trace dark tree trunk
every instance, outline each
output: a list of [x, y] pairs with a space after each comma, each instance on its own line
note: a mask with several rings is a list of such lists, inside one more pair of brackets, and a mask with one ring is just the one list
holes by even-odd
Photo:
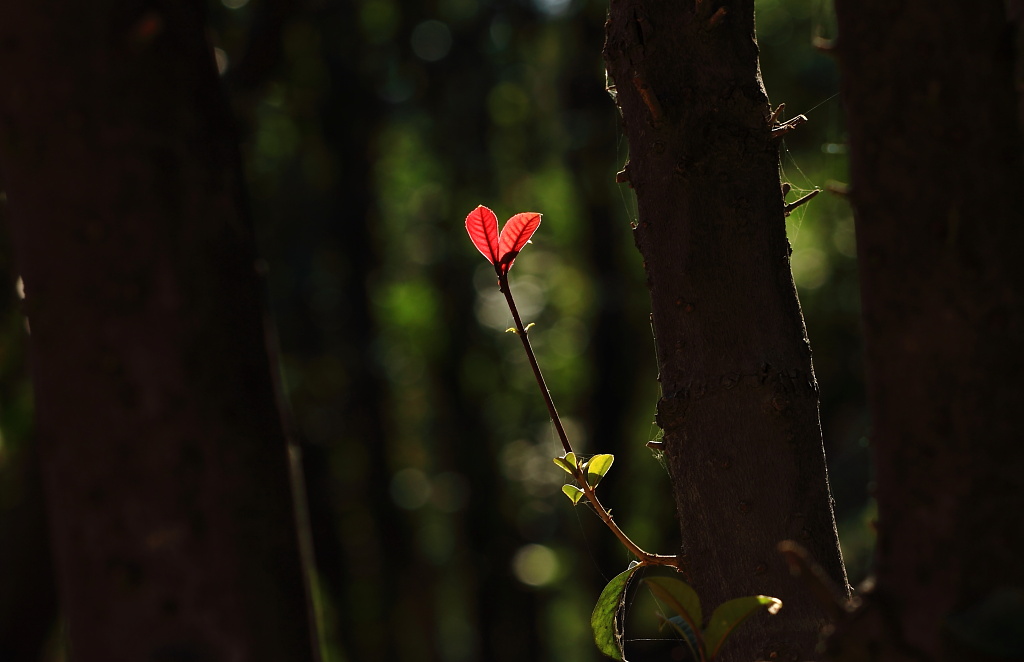
[[[388, 386], [376, 347], [381, 333], [373, 313], [371, 275], [381, 270], [382, 257], [377, 234], [382, 221], [375, 197], [374, 164], [379, 125], [387, 110], [375, 88], [380, 80], [366, 70], [365, 60], [372, 58], [374, 45], [367, 44], [358, 27], [358, 5], [340, 1], [316, 17], [323, 47], [321, 55], [331, 82], [318, 108], [324, 145], [335, 163], [343, 165], [320, 209], [310, 210], [317, 242], [301, 248], [311, 252], [309, 264], [330, 260], [339, 295], [328, 310], [317, 310], [307, 294], [318, 284], [306, 283], [306, 298], [288, 305], [304, 305], [303, 315], [315, 320], [321, 332], [315, 341], [294, 348], [297, 354], [315, 347], [341, 365], [346, 386], [319, 407], [332, 412], [333, 425], [320, 425], [313, 443], [322, 464], [314, 470], [321, 496], [331, 495], [314, 530], [322, 576], [331, 594], [336, 627], [346, 654], [356, 660], [385, 659], [410, 659], [408, 644], [395, 634], [394, 623], [400, 621], [419, 645], [414, 651], [425, 660], [436, 659], [435, 630], [429, 597], [436, 581], [416, 550], [415, 519], [394, 504], [391, 493], [393, 442], [391, 436]], [[363, 467], [337, 486], [337, 467], [349, 465], [357, 458]], [[312, 190], [309, 197], [324, 195]]]
[[[18, 299], [13, 258], [8, 235], [0, 235], [0, 424], [3, 430], [3, 447], [0, 459], [0, 660], [15, 662], [39, 662], [48, 637], [53, 633], [57, 620], [57, 599], [50, 554], [47, 523], [36, 443], [31, 439], [26, 352], [27, 347], [21, 303]], [[0, 224], [8, 224], [6, 198], [0, 194]]]
[[[1019, 417], [1023, 395], [1021, 346], [1024, 339], [1024, 264], [1019, 254], [1024, 238], [1024, 167], [1017, 95], [1023, 88], [1014, 73], [1016, 28], [1007, 19], [1005, 2], [947, 3], [837, 0], [839, 29], [838, 53], [847, 112], [851, 158], [851, 198], [856, 218], [869, 397], [879, 513], [876, 584], [859, 616], [832, 640], [837, 658], [865, 660], [1023, 659], [1018, 627], [1024, 608], [1024, 528], [1020, 524], [1024, 495], [1019, 472], [1024, 463]], [[999, 613], [1017, 632], [1016, 643], [983, 634]]]
[[130, 4], [112, 1], [49, 3], [11, 0], [0, 9], [0, 43], [4, 64], [0, 78], [0, 161], [31, 328], [30, 350], [39, 444], [61, 600], [75, 661], [200, 660], [314, 660], [285, 442], [265, 343], [263, 311], [248, 216], [243, 201], [239, 158], [204, 28], [204, 2]]
[[668, 3], [637, 0], [613, 0], [605, 52], [631, 151], [625, 173], [637, 194], [639, 222], [634, 234], [649, 276], [662, 394], [658, 409], [681, 528], [683, 547], [694, 584], [708, 610], [728, 599], [757, 593], [780, 597], [786, 606], [777, 616], [743, 626], [723, 660], [812, 659], [825, 613], [790, 576], [775, 546], [786, 538], [803, 544], [839, 586], [846, 584], [835, 532], [819, 425], [817, 391], [809, 347], [789, 265], [777, 147], [768, 100], [760, 80], [751, 0]]
[[14, 662], [38, 662], [41, 658], [45, 643], [54, 630], [57, 620], [57, 600], [47, 534], [42, 490], [36, 449], [32, 444], [17, 457], [6, 459], [0, 477], [4, 490], [0, 504], [0, 611], [0, 660]]

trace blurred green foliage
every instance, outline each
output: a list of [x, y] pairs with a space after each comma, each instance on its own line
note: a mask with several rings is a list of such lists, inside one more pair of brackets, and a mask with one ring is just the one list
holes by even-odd
[[[615, 452], [618, 466], [602, 485], [603, 497], [630, 536], [649, 551], [673, 553], [679, 540], [666, 476], [644, 444], [659, 434], [652, 421], [658, 393], [645, 278], [629, 231], [636, 209], [630, 190], [613, 182], [627, 155], [615, 108], [605, 91], [601, 51], [606, 3], [589, 0], [319, 0], [301, 6], [282, 0], [225, 0], [211, 4], [214, 42], [226, 60], [225, 75], [240, 121], [249, 188], [279, 334], [285, 387], [304, 457], [317, 558], [319, 603], [327, 660], [553, 660], [579, 662], [597, 659], [588, 624], [591, 606], [604, 582], [627, 566], [626, 554], [584, 507], [572, 508], [560, 492], [562, 474], [550, 461], [561, 451], [517, 340], [503, 332], [512, 322], [490, 269], [464, 235], [464, 216], [479, 203], [491, 206], [502, 220], [519, 211], [543, 211], [546, 220], [510, 277], [550, 388], [574, 444], [581, 453]], [[814, 352], [829, 469], [848, 569], [854, 582], [865, 575], [872, 540], [853, 222], [843, 199], [825, 192], [788, 218], [793, 267]], [[811, 46], [812, 37], [833, 37], [832, 15], [825, 0], [757, 0], [757, 26], [765, 84], [773, 103], [786, 102], [785, 118], [805, 113], [811, 122], [787, 137], [780, 160], [790, 199], [846, 178], [842, 109], [834, 64]], [[30, 402], [21, 367], [20, 312], [7, 305], [0, 349], [0, 471], [27, 437]], [[666, 637], [654, 629], [626, 645], [629, 659], [666, 659], [672, 646], [638, 639]], [[233, 78], [249, 50], [276, 52], [280, 53], [247, 85]], [[653, 624], [654, 600], [640, 595], [633, 610]], [[267, 25], [261, 14], [275, 11], [285, 18]]]

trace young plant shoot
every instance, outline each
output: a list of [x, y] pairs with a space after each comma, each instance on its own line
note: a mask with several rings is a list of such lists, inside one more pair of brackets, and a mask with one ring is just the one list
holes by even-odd
[[[466, 217], [466, 229], [474, 245], [494, 267], [499, 290], [503, 293], [515, 324], [509, 331], [519, 336], [564, 452], [562, 456], [553, 458], [554, 463], [568, 474], [574, 482], [565, 484], [561, 489], [575, 506], [585, 498], [613, 534], [637, 559], [624, 571], [611, 580], [601, 593], [591, 619], [596, 644], [601, 651], [614, 659], [623, 660], [622, 635], [617, 616], [622, 609], [626, 590], [635, 571], [643, 566], [670, 566], [686, 575], [679, 556], [654, 554], [644, 551], [622, 531], [597, 496], [598, 484], [611, 468], [615, 457], [610, 454], [599, 454], [587, 459], [580, 458], [574, 451], [561, 422], [528, 337], [529, 325], [524, 326], [509, 286], [508, 275], [515, 260], [541, 223], [541, 214], [534, 212], [518, 213], [511, 217], [500, 230], [496, 215], [487, 207], [479, 206]], [[727, 601], [714, 611], [706, 624], [702, 623], [702, 610], [696, 593], [690, 585], [674, 577], [652, 577], [645, 581], [655, 596], [678, 614], [664, 621], [678, 632], [696, 660], [709, 662], [717, 657], [723, 643], [741, 622], [763, 608], [773, 615], [782, 607], [781, 600], [764, 596], [754, 596]]]

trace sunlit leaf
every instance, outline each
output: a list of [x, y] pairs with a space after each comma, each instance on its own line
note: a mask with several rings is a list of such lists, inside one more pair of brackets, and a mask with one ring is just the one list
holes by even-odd
[[713, 660], [718, 654], [723, 644], [737, 627], [752, 614], [763, 609], [767, 610], [771, 615], [776, 613], [782, 608], [782, 602], [776, 598], [759, 595], [729, 600], [715, 609], [710, 618], [704, 633], [704, 642], [709, 655], [709, 659]]
[[569, 453], [562, 457], [557, 457], [553, 458], [553, 462], [571, 475], [574, 475], [577, 461], [574, 453]]
[[587, 481], [591, 487], [596, 487], [600, 481], [607, 473], [610, 469], [614, 461], [614, 456], [610, 454], [600, 454], [592, 457], [586, 465]]
[[575, 506], [585, 494], [583, 490], [571, 484], [565, 484], [562, 488], [563, 493], [565, 493]]
[[687, 583], [673, 577], [648, 577], [644, 581], [655, 597], [669, 607], [688, 623], [690, 627], [697, 631], [701, 629], [703, 621], [701, 603], [695, 590]]
[[592, 614], [591, 621], [595, 642], [601, 652], [617, 660], [624, 660], [621, 644], [622, 637], [617, 616], [623, 605], [625, 593], [630, 578], [639, 565], [634, 563], [626, 570], [615, 576], [604, 588], [599, 597]]
[[658, 616], [662, 623], [670, 625], [681, 637], [689, 649], [691, 654], [691, 659], [695, 661], [703, 659], [702, 654], [703, 643], [698, 632], [693, 629], [682, 617], [678, 616], [666, 619], [659, 614]]
[[466, 229], [475, 247], [493, 264], [498, 264], [499, 237], [497, 216], [488, 208], [483, 206], [479, 206], [466, 217]]
[[498, 250], [497, 251], [503, 271], [507, 272], [511, 267], [517, 254], [522, 250], [541, 223], [541, 214], [534, 212], [526, 212], [514, 215], [506, 223], [500, 234]]

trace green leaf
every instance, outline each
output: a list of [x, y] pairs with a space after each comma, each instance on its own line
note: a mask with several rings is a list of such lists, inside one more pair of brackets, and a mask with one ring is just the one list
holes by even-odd
[[703, 643], [700, 638], [699, 631], [695, 631], [681, 616], [677, 616], [666, 619], [658, 613], [657, 615], [663, 624], [667, 624], [674, 628], [683, 639], [690, 650], [692, 660], [696, 661], [704, 659], [703, 655]]
[[733, 599], [722, 604], [714, 610], [703, 635], [704, 641], [710, 660], [715, 660], [723, 644], [737, 627], [752, 614], [761, 609], [766, 609], [771, 615], [776, 613], [782, 608], [782, 602], [776, 598], [760, 595]]
[[643, 581], [650, 589], [654, 596], [668, 606], [687, 622], [692, 629], [699, 632], [703, 622], [702, 610], [699, 598], [695, 590], [687, 583], [673, 577], [664, 576], [647, 578]]
[[574, 453], [568, 453], [563, 457], [559, 457], [553, 458], [553, 462], [571, 475], [574, 475], [575, 469], [577, 465], [577, 459]]
[[610, 454], [600, 454], [595, 456], [585, 465], [587, 473], [587, 481], [592, 487], [596, 487], [600, 481], [607, 473], [610, 469], [614, 461], [614, 456]]
[[703, 640], [699, 634], [702, 623], [702, 610], [699, 598], [695, 590], [688, 584], [673, 577], [651, 577], [643, 580], [655, 597], [664, 603], [677, 613], [677, 617], [666, 619], [682, 636], [690, 648], [694, 660], [703, 659]]
[[625, 592], [632, 574], [640, 565], [634, 562], [624, 571], [615, 576], [604, 588], [599, 597], [592, 614], [591, 621], [595, 643], [600, 651], [611, 658], [618, 660], [624, 660], [621, 644], [622, 634], [619, 628], [618, 614], [624, 603]]
[[564, 484], [562, 490], [570, 499], [575, 506], [585, 494], [583, 490], [571, 484]]

